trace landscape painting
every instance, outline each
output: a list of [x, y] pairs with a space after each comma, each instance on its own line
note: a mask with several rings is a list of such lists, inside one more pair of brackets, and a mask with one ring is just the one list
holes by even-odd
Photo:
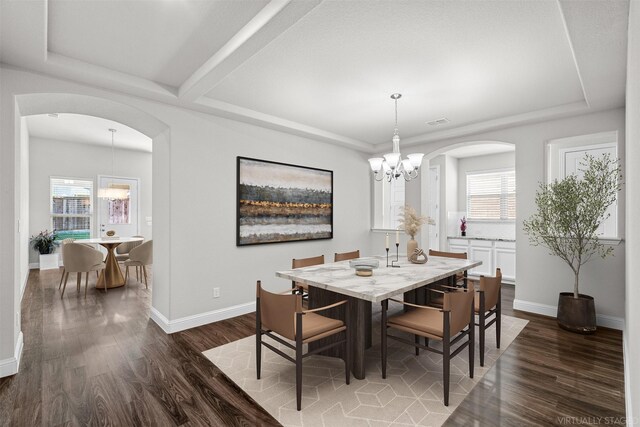
[[237, 246], [323, 239], [333, 238], [333, 171], [324, 170], [255, 159], [238, 157], [237, 162]]

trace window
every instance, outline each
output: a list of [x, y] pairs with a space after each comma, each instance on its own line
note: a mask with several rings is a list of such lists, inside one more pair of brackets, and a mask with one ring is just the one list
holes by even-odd
[[[576, 136], [552, 140], [547, 143], [547, 182], [551, 182], [556, 179], [560, 180], [571, 174], [577, 174], [580, 178], [582, 174], [580, 170], [586, 155], [597, 157], [607, 153], [613, 159], [618, 158], [618, 136], [616, 131], [593, 134]], [[600, 239], [619, 239], [618, 218], [618, 201], [609, 207], [605, 215], [610, 215], [601, 224], [596, 233]]]
[[374, 229], [396, 229], [399, 225], [400, 220], [399, 216], [405, 203], [405, 179], [393, 179], [390, 183], [385, 180], [375, 182], [374, 193], [374, 201], [375, 205], [374, 216]]
[[470, 220], [515, 220], [516, 213], [515, 208], [516, 182], [514, 169], [505, 171], [475, 172], [467, 174], [467, 218]]
[[58, 240], [69, 238], [79, 239], [91, 237], [92, 221], [93, 181], [52, 177], [50, 180], [51, 210], [52, 228], [58, 232]]

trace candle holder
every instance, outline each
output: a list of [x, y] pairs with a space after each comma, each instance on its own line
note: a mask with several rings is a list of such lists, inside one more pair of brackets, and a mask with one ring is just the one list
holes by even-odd
[[387, 267], [391, 266], [389, 264], [389, 249], [387, 246], [386, 251], [386, 267]]
[[392, 264], [391, 267], [400, 268], [400, 265], [398, 265], [394, 264], [397, 263], [399, 264], [399, 243], [396, 243], [396, 260], [392, 260]]

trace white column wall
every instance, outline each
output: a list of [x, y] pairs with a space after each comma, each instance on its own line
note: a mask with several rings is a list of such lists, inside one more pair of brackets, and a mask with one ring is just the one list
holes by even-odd
[[627, 137], [626, 148], [625, 176], [626, 196], [626, 217], [630, 219], [627, 223], [626, 260], [626, 313], [624, 337], [625, 377], [626, 394], [627, 426], [640, 425], [640, 367], [638, 363], [640, 359], [640, 287], [638, 280], [640, 273], [640, 223], [635, 219], [640, 211], [640, 135], [640, 1], [630, 1], [627, 69], [626, 116], [626, 133]]

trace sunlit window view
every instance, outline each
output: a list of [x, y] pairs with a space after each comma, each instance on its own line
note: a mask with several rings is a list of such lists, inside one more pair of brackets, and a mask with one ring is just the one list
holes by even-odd
[[93, 197], [93, 181], [87, 180], [68, 179], [58, 178], [50, 178], [51, 196], [51, 212], [52, 228], [57, 231], [57, 239], [60, 240], [68, 238], [81, 239], [90, 238], [91, 232], [92, 203]]

